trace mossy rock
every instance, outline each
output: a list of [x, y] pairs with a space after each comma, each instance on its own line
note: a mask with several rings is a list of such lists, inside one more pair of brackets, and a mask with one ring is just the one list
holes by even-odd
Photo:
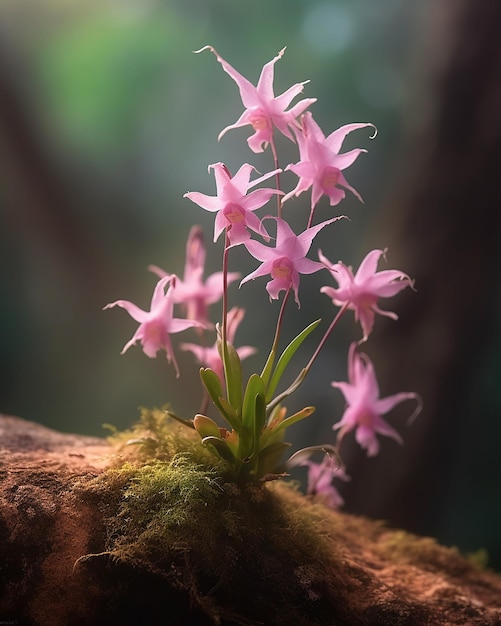
[[[116, 569], [127, 578], [137, 572], [151, 580], [152, 588], [164, 589], [156, 597], [177, 595], [177, 609], [183, 595], [188, 608], [206, 616], [207, 624], [259, 624], [265, 614], [272, 624], [331, 624], [333, 617], [331, 598], [336, 586], [335, 561], [331, 558], [326, 535], [320, 528], [325, 512], [324, 506], [304, 506], [303, 498], [289, 485], [255, 483], [240, 485], [231, 482], [225, 465], [194, 437], [164, 417], [160, 411], [143, 411], [142, 420], [133, 431], [115, 436], [115, 444], [132, 443], [131, 460], [106, 471], [95, 480], [76, 487], [83, 497], [109, 509], [106, 524], [109, 540], [102, 554], [85, 556], [78, 561], [77, 572], [92, 577], [96, 567], [102, 580], [102, 572]], [[167, 606], [157, 607], [149, 600], [150, 612], [159, 615], [160, 624]], [[168, 623], [184, 623], [171, 612]], [[137, 593], [129, 594], [135, 605]], [[332, 581], [324, 573], [328, 571], [332, 572]]]
[[155, 432], [157, 418], [148, 412], [149, 428], [143, 423], [111, 444], [103, 440], [62, 434], [22, 420], [0, 416], [0, 578], [0, 619], [35, 626], [166, 625], [312, 625], [339, 626], [463, 624], [473, 626], [501, 624], [501, 578], [463, 558], [456, 549], [440, 546], [433, 540], [390, 529], [382, 523], [334, 511], [306, 497], [284, 481], [244, 485], [233, 484], [224, 469], [196, 439], [169, 426], [170, 431]]

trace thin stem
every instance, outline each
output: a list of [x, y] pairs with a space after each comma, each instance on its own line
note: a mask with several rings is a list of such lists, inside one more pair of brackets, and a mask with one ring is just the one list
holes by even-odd
[[223, 296], [222, 303], [223, 301], [222, 322], [222, 340], [223, 350], [227, 349], [226, 348], [227, 326], [228, 298], [228, 267], [229, 241], [228, 231], [226, 228], [225, 233], [225, 243], [223, 255]]
[[347, 308], [349, 303], [350, 302], [344, 304], [338, 312], [320, 341], [308, 364], [302, 369], [296, 378], [286, 390], [274, 398], [267, 406], [267, 413], [270, 414], [272, 410], [286, 398], [292, 394], [302, 383], [308, 374], [313, 364], [328, 338], [330, 334]]
[[261, 375], [266, 381], [266, 386], [269, 382], [272, 374], [272, 371], [277, 352], [278, 345], [282, 324], [286, 304], [290, 291], [290, 287], [286, 292], [280, 310], [279, 315], [277, 319], [277, 323], [273, 343], [268, 357]]
[[230, 367], [230, 363], [227, 340], [227, 335], [228, 331], [227, 327], [228, 305], [228, 264], [229, 248], [230, 242], [228, 232], [228, 228], [225, 229], [225, 245], [223, 255], [223, 305], [222, 324], [221, 339], [222, 343], [221, 348], [221, 359], [222, 359], [227, 396], [230, 403], [233, 394]]
[[290, 288], [288, 288], [283, 299], [278, 318], [277, 319], [277, 324], [274, 338], [272, 346], [272, 351], [276, 352], [280, 335], [283, 319], [285, 308], [290, 292]]
[[307, 225], [307, 228], [310, 228], [312, 224], [313, 220], [314, 213], [315, 207], [312, 207], [310, 213]]
[[344, 313], [347, 309], [349, 302], [346, 302], [341, 308], [336, 315], [333, 320], [324, 334], [310, 360], [304, 369], [307, 373], [310, 369], [327, 340], [332, 331]]
[[[270, 145], [273, 157], [274, 163], [274, 169], [279, 169], [278, 155], [277, 153], [273, 133], [270, 141]], [[276, 194], [277, 200], [277, 208], [278, 212], [277, 214], [280, 219], [282, 216], [282, 204], [280, 194]], [[280, 183], [280, 174], [278, 171], [275, 175], [276, 185], [277, 190], [279, 191], [281, 190]]]

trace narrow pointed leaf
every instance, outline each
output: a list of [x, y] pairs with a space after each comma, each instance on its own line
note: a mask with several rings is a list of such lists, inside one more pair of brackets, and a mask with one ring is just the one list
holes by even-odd
[[261, 434], [266, 422], [266, 405], [264, 392], [256, 394], [255, 405], [255, 411], [254, 434], [254, 442], [259, 442]]
[[267, 408], [268, 414], [286, 398], [290, 395], [295, 392], [305, 379], [307, 375], [309, 370], [304, 367], [300, 372], [296, 378], [287, 389], [277, 396], [267, 405]]
[[255, 421], [255, 413], [256, 397], [258, 394], [265, 395], [265, 388], [263, 380], [259, 375], [254, 373], [249, 378], [245, 392], [242, 408], [242, 424], [253, 429]]
[[278, 432], [285, 429], [295, 423], [300, 421], [313, 414], [315, 407], [309, 406], [296, 413], [284, 419], [274, 430]]
[[231, 404], [229, 403], [227, 399], [223, 397], [219, 397], [216, 405], [221, 413], [230, 424], [232, 428], [239, 432], [241, 428], [241, 421], [235, 410]]
[[193, 420], [188, 420], [184, 418], [182, 418], [176, 414], [169, 410], [165, 410], [165, 412], [168, 416], [177, 421], [188, 427], [193, 429], [194, 427]]
[[321, 320], [320, 319], [313, 322], [302, 331], [286, 348], [280, 357], [274, 371], [267, 389], [266, 398], [267, 402], [270, 402], [277, 387], [284, 373], [287, 366], [294, 355], [304, 341], [309, 335], [319, 324]]
[[242, 372], [240, 359], [233, 345], [226, 341], [226, 345], [222, 350], [222, 357], [224, 368], [228, 401], [239, 415], [242, 408]]
[[279, 430], [276, 428], [271, 428], [268, 424], [261, 432], [259, 442], [259, 447], [260, 451], [262, 451], [270, 446], [283, 442], [285, 431], [283, 430]]
[[268, 387], [271, 377], [273, 370], [273, 368], [277, 354], [276, 349], [272, 349], [268, 357], [262, 372], [261, 377], [266, 387]]
[[234, 408], [223, 396], [222, 388], [220, 380], [216, 373], [209, 368], [200, 368], [200, 376], [205, 387], [212, 401], [221, 414], [227, 421], [231, 427], [238, 431], [240, 427], [240, 420]]
[[[260, 376], [254, 373], [250, 377], [247, 384], [242, 405], [242, 427], [239, 433], [240, 437], [240, 442], [239, 455], [243, 458], [253, 456], [257, 441], [255, 437], [256, 429], [256, 421], [257, 417], [256, 413], [258, 398], [264, 399], [265, 390], [264, 383]], [[261, 411], [261, 401], [259, 410]]]
[[264, 395], [264, 389], [262, 393], [257, 393], [254, 397], [252, 412], [253, 419], [251, 424], [242, 428], [240, 439], [239, 457], [243, 459], [247, 458], [255, 460], [258, 457], [259, 451], [260, 436], [266, 419], [266, 407]]

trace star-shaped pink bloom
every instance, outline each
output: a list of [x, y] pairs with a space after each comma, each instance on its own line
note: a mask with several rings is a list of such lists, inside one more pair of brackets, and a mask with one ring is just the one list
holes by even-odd
[[302, 92], [304, 86], [308, 81], [295, 84], [279, 96], [275, 97], [273, 88], [274, 72], [274, 64], [284, 55], [285, 47], [280, 51], [276, 57], [263, 66], [257, 86], [253, 85], [220, 56], [212, 46], [206, 46], [197, 52], [209, 49], [213, 52], [226, 73], [237, 83], [245, 110], [238, 121], [222, 130], [218, 138], [219, 140], [228, 130], [251, 124], [255, 132], [247, 141], [250, 148], [255, 153], [262, 152], [272, 140], [273, 126], [294, 142], [290, 129], [291, 126], [298, 126], [297, 118], [317, 99], [311, 98], [301, 100], [287, 111], [286, 109], [294, 98]]
[[306, 460], [301, 464], [308, 468], [307, 491], [307, 495], [318, 495], [325, 499], [326, 504], [334, 509], [338, 509], [344, 504], [344, 500], [332, 482], [335, 478], [346, 482], [350, 480], [344, 469], [336, 464], [335, 460], [326, 454], [323, 460], [320, 464], [310, 460]]
[[420, 409], [420, 400], [418, 394], [411, 392], [403, 392], [379, 399], [379, 389], [373, 365], [369, 358], [366, 354], [356, 352], [356, 343], [352, 343], [349, 350], [348, 359], [348, 382], [331, 382], [332, 386], [339, 389], [343, 394], [347, 403], [347, 407], [339, 423], [334, 425], [332, 429], [340, 429], [339, 440], [339, 445], [343, 436], [351, 430], [356, 429], [355, 439], [366, 452], [369, 457], [377, 454], [379, 450], [379, 444], [376, 434], [380, 434], [393, 438], [399, 443], [403, 443], [402, 439], [398, 432], [381, 417], [397, 405], [406, 400], [413, 399], [418, 401], [418, 408], [411, 418], [415, 417]]
[[278, 189], [265, 188], [257, 189], [248, 194], [248, 190], [282, 170], [276, 170], [268, 173], [251, 182], [250, 177], [251, 173], [255, 168], [249, 164], [243, 164], [233, 178], [228, 169], [223, 163], [220, 162], [209, 166], [209, 170], [213, 168], [215, 175], [217, 192], [217, 196], [211, 196], [198, 192], [189, 192], [183, 195], [209, 212], [217, 212], [214, 228], [214, 241], [216, 241], [223, 230], [228, 228], [228, 234], [231, 245], [238, 245], [251, 238], [248, 228], [268, 238], [266, 232], [261, 225], [261, 221], [253, 212], [264, 205], [275, 194], [283, 194]]
[[341, 306], [347, 304], [349, 309], [354, 311], [356, 321], [360, 321], [363, 333], [361, 342], [366, 341], [373, 328], [376, 313], [394, 319], [399, 319], [394, 312], [379, 309], [377, 302], [379, 298], [393, 296], [408, 286], [413, 287], [413, 282], [408, 275], [397, 270], [386, 270], [377, 272], [377, 265], [380, 257], [385, 255], [386, 250], [373, 250], [366, 255], [354, 276], [352, 270], [341, 262], [333, 265], [319, 250], [319, 258], [324, 264], [338, 283], [338, 288], [327, 286], [322, 287], [320, 291], [328, 295], [336, 306]]
[[299, 281], [299, 274], [310, 274], [324, 268], [324, 264], [305, 258], [314, 238], [321, 229], [342, 217], [340, 216], [323, 222], [307, 229], [299, 235], [295, 235], [286, 221], [281, 218], [268, 218], [277, 220], [277, 228], [276, 247], [270, 247], [254, 240], [246, 241], [245, 246], [251, 255], [262, 263], [257, 269], [242, 280], [241, 285], [260, 276], [271, 274], [272, 280], [267, 283], [266, 287], [271, 299], [278, 299], [279, 293], [292, 287], [294, 291], [296, 303], [300, 306], [298, 295]]
[[326, 138], [309, 111], [303, 115], [301, 131], [296, 133], [300, 154], [300, 161], [285, 168], [294, 172], [299, 178], [297, 186], [283, 198], [283, 202], [294, 196], [298, 196], [311, 187], [311, 211], [315, 207], [322, 195], [328, 195], [331, 206], [337, 205], [345, 196], [345, 192], [340, 186], [349, 190], [362, 202], [362, 197], [358, 193], [346, 180], [342, 171], [351, 165], [362, 152], [367, 152], [363, 149], [354, 149], [343, 154], [339, 154], [343, 142], [347, 134], [355, 130], [374, 125], [365, 123], [354, 123], [340, 127]]
[[[209, 327], [208, 307], [221, 299], [223, 292], [223, 272], [216, 272], [210, 275], [204, 282], [203, 277], [205, 267], [206, 253], [203, 236], [203, 232], [200, 226], [196, 225], [191, 228], [189, 233], [186, 248], [186, 256], [183, 280], [176, 278], [175, 284], [172, 295], [173, 300], [175, 304], [183, 304], [186, 308], [186, 319], [196, 320]], [[161, 278], [168, 276], [167, 272], [156, 266], [149, 266], [149, 269]], [[240, 277], [240, 273], [230, 272], [227, 277], [228, 284]]]
[[[172, 346], [170, 334], [178, 333], [191, 327], [204, 327], [201, 323], [195, 320], [173, 318], [173, 293], [175, 277], [171, 275], [160, 279], [155, 288], [151, 302], [150, 311], [144, 311], [131, 302], [123, 300], [116, 301], [105, 306], [104, 309], [118, 306], [125, 309], [133, 319], [140, 324], [132, 338], [124, 347], [121, 354], [125, 353], [136, 341], [140, 341], [147, 356], [154, 359], [159, 349], [164, 348], [168, 361], [173, 363], [178, 377], [179, 377], [179, 370]], [[166, 293], [165, 287], [171, 283]]]
[[[191, 351], [202, 366], [212, 369], [219, 377], [223, 385], [224, 383], [224, 373], [222, 360], [218, 348], [218, 341], [215, 344], [209, 347], [191, 343], [183, 343], [180, 347], [184, 350]], [[227, 341], [233, 345], [236, 331], [244, 316], [245, 312], [243, 308], [234, 307], [228, 311], [227, 318]], [[243, 346], [235, 349], [241, 361], [242, 360], [255, 353], [256, 349], [250, 346]]]

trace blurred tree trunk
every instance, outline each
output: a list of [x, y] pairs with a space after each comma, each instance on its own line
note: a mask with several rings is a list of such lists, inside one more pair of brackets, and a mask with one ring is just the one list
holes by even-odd
[[79, 282], [82, 300], [101, 286], [104, 266], [102, 254], [83, 220], [79, 217], [63, 167], [58, 164], [37, 124], [36, 107], [32, 102], [33, 94], [26, 86], [29, 82], [24, 74], [30, 73], [3, 42], [0, 59], [0, 165], [2, 173], [2, 211], [0, 215], [0, 226], [25, 250], [31, 248], [44, 248], [51, 251], [64, 278], [70, 282]]
[[[451, 490], [467, 487], [454, 485], [456, 468], [461, 464], [473, 472], [485, 450], [474, 450], [476, 443], [482, 444], [479, 431], [489, 432], [488, 416], [477, 402], [475, 415], [467, 405], [479, 376], [479, 366], [491, 344], [500, 319], [499, 251], [501, 242], [501, 2], [495, 0], [451, 2], [447, 0], [430, 1], [417, 52], [420, 67], [414, 67], [417, 98], [406, 113], [403, 144], [398, 167], [392, 180], [396, 181], [372, 231], [369, 244], [374, 247], [389, 246], [388, 268], [399, 268], [415, 278], [417, 294], [407, 290], [386, 308], [399, 311], [398, 323], [380, 319], [366, 349], [375, 359], [382, 396], [405, 390], [417, 390], [424, 399], [424, 411], [408, 431], [404, 426], [405, 410], [393, 419], [405, 437], [405, 450], [388, 445], [377, 459], [365, 459], [354, 447], [348, 451], [352, 480], [345, 492], [349, 510], [383, 518], [414, 531], [435, 534], [440, 530], [438, 518]], [[469, 495], [465, 488], [463, 506], [467, 508]]]

